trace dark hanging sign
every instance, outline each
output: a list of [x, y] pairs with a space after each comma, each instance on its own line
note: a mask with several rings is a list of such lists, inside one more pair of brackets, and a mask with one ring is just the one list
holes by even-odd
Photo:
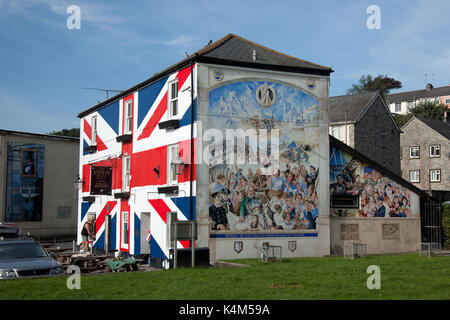
[[112, 167], [92, 166], [91, 169], [91, 184], [90, 195], [112, 195]]

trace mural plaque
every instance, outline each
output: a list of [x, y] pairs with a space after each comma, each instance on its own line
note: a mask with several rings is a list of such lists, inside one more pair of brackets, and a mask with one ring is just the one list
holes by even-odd
[[382, 239], [400, 239], [400, 228], [399, 224], [383, 224], [382, 227]]
[[92, 166], [91, 169], [91, 186], [90, 195], [112, 195], [112, 167]]
[[341, 240], [359, 240], [359, 224], [341, 224], [341, 231], [340, 236]]

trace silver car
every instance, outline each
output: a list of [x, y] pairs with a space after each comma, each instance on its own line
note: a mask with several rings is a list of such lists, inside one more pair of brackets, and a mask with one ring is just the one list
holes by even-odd
[[6, 240], [0, 241], [0, 279], [6, 279], [28, 277], [50, 275], [57, 275], [63, 273], [62, 265], [57, 261], [51, 258], [47, 251], [38, 243], [32, 240], [26, 239], [16, 239], [12, 240]]

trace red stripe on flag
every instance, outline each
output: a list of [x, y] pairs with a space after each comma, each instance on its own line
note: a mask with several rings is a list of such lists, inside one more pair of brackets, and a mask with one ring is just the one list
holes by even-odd
[[90, 124], [88, 123], [86, 119], [84, 119], [84, 126], [83, 124], [85, 134], [86, 134], [90, 141], [92, 139], [91, 134], [92, 129], [91, 128]]
[[157, 107], [155, 111], [146, 125], [138, 139], [139, 140], [149, 137], [166, 111], [167, 109], [167, 91]]
[[97, 134], [97, 151], [101, 151], [106, 150], [108, 149], [104, 143]]
[[109, 201], [104, 207], [97, 218], [96, 219], [96, 235], [104, 223], [105, 219], [105, 215], [109, 215], [111, 213], [115, 206], [117, 202], [115, 201]]
[[168, 212], [172, 211], [170, 209], [162, 199], [150, 199], [152, 200], [148, 200], [153, 207], [157, 212], [164, 222], [165, 223], [167, 223], [167, 212]]
[[177, 75], [178, 81], [178, 89], [179, 91], [182, 87], [187, 78], [189, 77], [190, 73], [190, 67], [188, 67], [184, 69], [179, 71]]

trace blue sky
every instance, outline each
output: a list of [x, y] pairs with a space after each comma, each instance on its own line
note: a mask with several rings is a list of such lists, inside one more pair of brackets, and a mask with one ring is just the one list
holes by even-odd
[[[401, 81], [405, 90], [421, 89], [426, 85], [424, 73], [435, 74], [427, 79], [436, 87], [450, 84], [450, 0], [387, 1], [375, 0], [335, 1], [327, 0], [305, 1], [246, 1], [224, 0], [156, 1], [0, 0], [0, 128], [41, 133], [79, 126], [77, 114], [105, 99], [104, 92], [82, 89], [88, 87], [115, 89], [127, 89], [184, 58], [186, 52], [191, 53], [205, 46], [210, 39], [216, 41], [230, 32], [284, 53], [333, 68], [335, 72], [331, 75], [330, 96], [341, 95], [364, 74], [386, 74]], [[67, 7], [73, 4], [81, 8], [81, 30], [70, 30], [66, 27]], [[377, 4], [381, 10], [381, 30], [369, 30], [366, 25], [368, 5]]]

